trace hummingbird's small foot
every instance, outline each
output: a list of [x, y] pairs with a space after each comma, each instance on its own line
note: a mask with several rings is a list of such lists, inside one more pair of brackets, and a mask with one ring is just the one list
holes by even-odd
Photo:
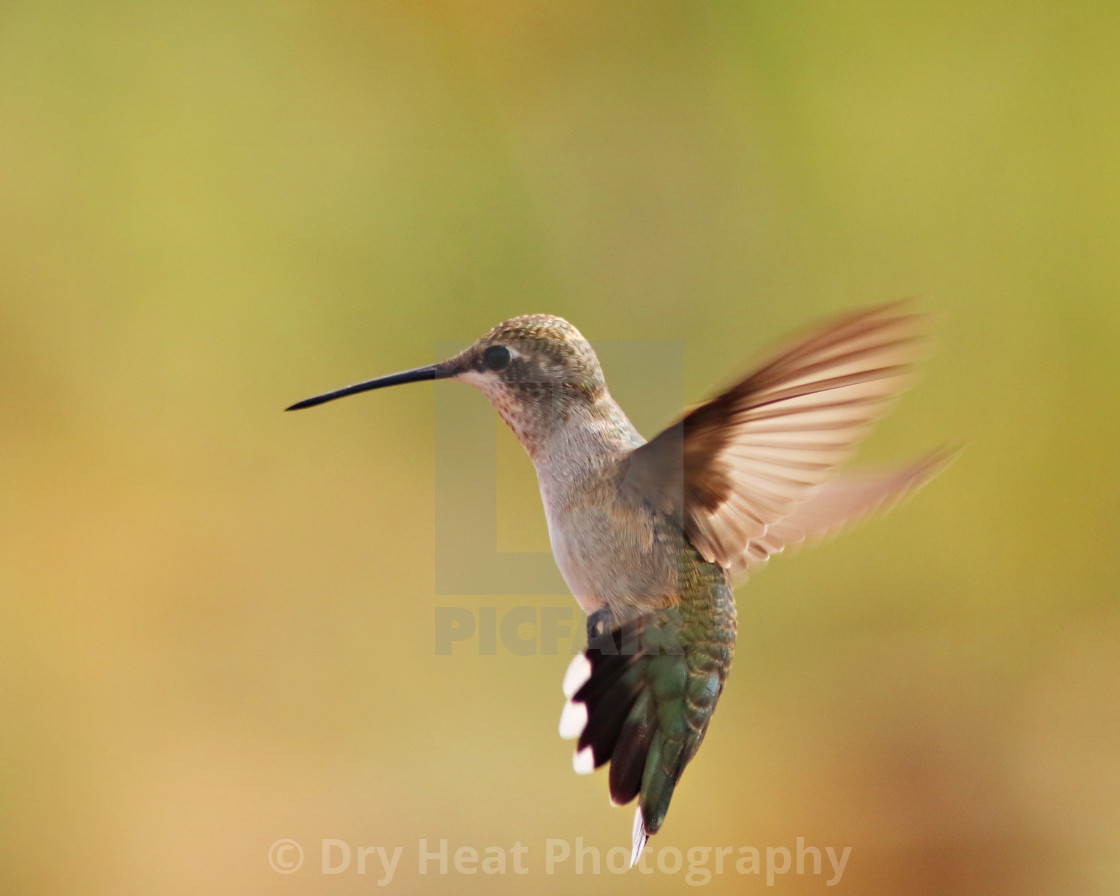
[[596, 611], [589, 615], [587, 619], [587, 637], [589, 645], [596, 639], [601, 637], [607, 633], [611, 618], [611, 614], [609, 610], [604, 608]]

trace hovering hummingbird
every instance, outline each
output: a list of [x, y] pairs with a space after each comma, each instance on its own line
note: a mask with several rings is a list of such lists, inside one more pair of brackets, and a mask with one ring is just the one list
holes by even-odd
[[822, 538], [912, 493], [947, 465], [951, 454], [941, 451], [897, 469], [833, 478], [833, 473], [907, 384], [927, 319], [898, 302], [848, 314], [804, 336], [647, 443], [611, 396], [592, 346], [569, 322], [550, 315], [519, 316], [500, 324], [455, 357], [439, 363], [363, 382], [293, 404], [292, 411], [363, 391], [424, 380], [457, 379], [481, 390], [524, 445], [536, 468], [555, 561], [587, 619], [588, 649], [573, 660], [564, 678], [560, 735], [577, 740], [573, 768], [584, 774], [608, 763], [611, 802], [622, 806], [636, 798], [631, 866], [637, 861], [649, 836], [660, 829], [679, 778], [704, 738], [731, 664], [736, 636], [736, 613], [732, 585], [789, 545]]

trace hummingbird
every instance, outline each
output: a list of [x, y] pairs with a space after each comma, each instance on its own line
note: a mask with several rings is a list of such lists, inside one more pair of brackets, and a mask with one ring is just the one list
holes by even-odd
[[575, 327], [559, 317], [539, 313], [506, 320], [449, 360], [355, 384], [296, 403], [286, 410], [306, 408], [359, 392], [418, 381], [454, 379], [478, 388], [520, 440], [535, 466], [556, 564], [587, 619], [587, 649], [574, 657], [564, 677], [560, 735], [576, 741], [573, 769], [586, 774], [609, 763], [609, 794], [615, 806], [638, 800], [632, 830], [631, 866], [637, 862], [649, 836], [661, 828], [679, 779], [704, 739], [732, 663], [737, 627], [733, 587], [786, 547], [822, 539], [912, 494], [946, 466], [954, 452], [942, 450], [889, 470], [833, 475], [910, 381], [929, 319], [901, 301], [848, 313], [802, 335], [647, 443], [610, 394], [594, 349]]

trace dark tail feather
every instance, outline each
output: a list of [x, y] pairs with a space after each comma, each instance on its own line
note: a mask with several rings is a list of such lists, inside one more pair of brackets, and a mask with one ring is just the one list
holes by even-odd
[[632, 863], [636, 862], [649, 835], [659, 830], [680, 773], [699, 743], [686, 719], [687, 662], [679, 639], [680, 615], [675, 608], [652, 612], [592, 639], [588, 650], [574, 659], [565, 678], [565, 692], [569, 697], [560, 725], [562, 736], [579, 739], [573, 765], [582, 774], [611, 762], [609, 782], [611, 801], [620, 806], [640, 797], [634, 828]]
[[613, 804], [621, 806], [627, 804], [639, 795], [647, 756], [656, 721], [652, 699], [648, 691], [643, 691], [636, 700], [622, 727], [612, 755], [609, 776], [610, 797]]

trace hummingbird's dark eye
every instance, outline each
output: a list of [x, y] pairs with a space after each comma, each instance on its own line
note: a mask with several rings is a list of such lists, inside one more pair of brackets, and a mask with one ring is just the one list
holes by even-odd
[[500, 345], [492, 345], [486, 349], [483, 355], [483, 361], [486, 367], [493, 371], [500, 371], [504, 369], [509, 365], [511, 358], [511, 353], [507, 347]]

